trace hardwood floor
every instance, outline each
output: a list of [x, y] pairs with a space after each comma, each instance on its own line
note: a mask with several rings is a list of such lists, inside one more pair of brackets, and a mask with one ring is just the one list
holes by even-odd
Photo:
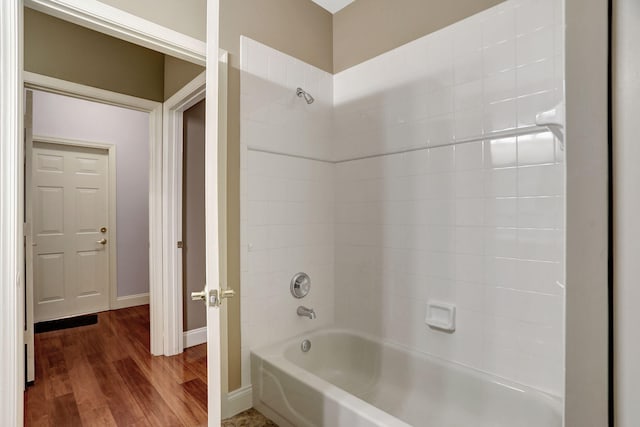
[[36, 384], [28, 389], [25, 398], [25, 418], [27, 426], [190, 426], [207, 425], [206, 344], [190, 348], [182, 354], [173, 357], [151, 356], [149, 352], [149, 316], [148, 305], [120, 310], [100, 313], [98, 324], [35, 335], [36, 367]]

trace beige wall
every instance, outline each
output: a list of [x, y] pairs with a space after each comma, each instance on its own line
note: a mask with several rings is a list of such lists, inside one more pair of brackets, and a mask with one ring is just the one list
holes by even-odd
[[167, 99], [203, 71], [203, 67], [85, 28], [25, 7], [25, 41], [24, 58], [25, 70], [77, 83], [151, 100], [161, 102]]
[[337, 73], [373, 57], [449, 25], [483, 10], [502, 2], [504, 0], [457, 0], [453, 1], [433, 0], [401, 0], [397, 1], [381, 0], [358, 0], [336, 13], [333, 20], [333, 72]]
[[201, 291], [205, 282], [205, 236], [203, 231], [205, 227], [205, 181], [204, 177], [205, 167], [205, 102], [201, 101], [183, 113], [183, 240], [184, 244], [183, 253], [183, 327], [185, 331], [206, 327], [206, 306], [200, 301], [193, 301], [190, 296], [192, 292]]
[[111, 37], [30, 9], [25, 8], [24, 20], [25, 24], [24, 37], [24, 64], [25, 70], [69, 81], [151, 100], [163, 102], [164, 80], [164, 55], [160, 53]]
[[239, 63], [239, 37], [244, 35], [329, 72], [333, 70], [332, 15], [327, 11], [309, 0], [220, 0], [220, 47], [232, 54], [231, 63], [236, 69]]
[[206, 0], [100, 0], [101, 2], [117, 8], [150, 21], [198, 39], [204, 41], [206, 40]]
[[164, 63], [164, 100], [168, 99], [206, 69], [204, 67], [169, 56], [165, 54]]

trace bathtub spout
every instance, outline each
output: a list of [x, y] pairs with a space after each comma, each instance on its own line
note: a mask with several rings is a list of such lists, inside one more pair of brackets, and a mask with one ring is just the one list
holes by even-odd
[[303, 317], [307, 317], [310, 319], [314, 319], [316, 318], [316, 314], [314, 310], [315, 309], [305, 307], [300, 305], [297, 309], [297, 313], [298, 315]]

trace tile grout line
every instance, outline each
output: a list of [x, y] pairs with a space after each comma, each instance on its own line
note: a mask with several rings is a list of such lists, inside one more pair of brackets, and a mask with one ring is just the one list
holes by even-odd
[[249, 145], [247, 145], [247, 150], [250, 151], [295, 158], [332, 164], [338, 164], [368, 159], [432, 149], [452, 146], [495, 139], [500, 139], [527, 135], [547, 132], [550, 130], [545, 126], [531, 125], [511, 130], [497, 131], [474, 137], [466, 138], [446, 143], [434, 145], [428, 145], [383, 153], [362, 156], [339, 160], [329, 160], [316, 157], [287, 153], [275, 150], [265, 149]]

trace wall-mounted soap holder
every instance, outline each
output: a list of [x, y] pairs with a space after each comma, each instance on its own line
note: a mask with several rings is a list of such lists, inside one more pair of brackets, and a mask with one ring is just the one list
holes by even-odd
[[448, 332], [455, 332], [455, 313], [456, 309], [455, 305], [451, 304], [434, 301], [427, 301], [427, 310], [425, 319], [425, 323], [430, 327], [436, 329]]

